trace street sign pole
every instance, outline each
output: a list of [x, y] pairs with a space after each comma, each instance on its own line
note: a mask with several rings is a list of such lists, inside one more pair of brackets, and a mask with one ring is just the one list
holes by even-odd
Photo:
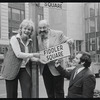
[[[39, 96], [39, 79], [38, 70], [38, 66], [36, 62], [32, 62], [32, 89], [31, 98], [38, 98]], [[30, 13], [29, 11], [30, 17], [34, 23], [35, 25], [35, 30], [37, 30], [37, 23], [38, 23], [37, 20], [37, 5], [36, 7], [35, 3], [29, 3], [29, 9]], [[38, 50], [37, 46], [38, 48], [37, 44], [38, 46], [37, 41], [36, 35], [37, 31], [36, 31], [34, 35], [33, 37], [32, 35], [33, 45], [33, 53], [37, 52], [37, 48]]]

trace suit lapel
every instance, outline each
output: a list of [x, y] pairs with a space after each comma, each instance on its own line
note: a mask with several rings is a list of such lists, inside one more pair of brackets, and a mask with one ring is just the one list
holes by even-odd
[[49, 41], [49, 47], [51, 47], [55, 45], [56, 43], [57, 38], [55, 34], [53, 34], [53, 33], [50, 29]]
[[75, 72], [76, 68], [75, 68], [72, 73], [70, 80], [69, 86], [73, 83], [73, 79]]
[[82, 71], [77, 74], [73, 80], [74, 83], [78, 81], [76, 80], [79, 80], [84, 74], [83, 75], [84, 71], [84, 68]]
[[83, 70], [76, 75], [74, 79], [73, 78], [75, 71], [75, 69], [70, 80], [70, 82], [69, 87], [70, 87], [76, 82], [80, 79], [83, 78], [84, 73], [85, 75], [86, 69], [85, 67]]

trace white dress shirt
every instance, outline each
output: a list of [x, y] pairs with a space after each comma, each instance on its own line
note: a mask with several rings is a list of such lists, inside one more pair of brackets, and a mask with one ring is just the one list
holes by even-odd
[[85, 67], [82, 67], [78, 69], [77, 74], [82, 71]]
[[85, 67], [82, 67], [78, 69], [75, 73], [73, 78], [75, 78], [78, 73], [82, 71]]

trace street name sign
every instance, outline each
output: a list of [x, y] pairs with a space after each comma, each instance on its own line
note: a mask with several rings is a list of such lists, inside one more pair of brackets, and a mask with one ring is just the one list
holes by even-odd
[[46, 62], [47, 63], [54, 60], [62, 58], [67, 57], [70, 55], [70, 51], [68, 43], [62, 43], [64, 44], [60, 44], [56, 46], [46, 49], [42, 51], [40, 51], [41, 55], [40, 58], [41, 60]]
[[58, 3], [56, 2], [48, 2], [44, 3], [40, 3], [41, 8], [42, 7], [53, 8], [62, 9], [66, 9], [63, 7], [63, 3], [59, 2]]

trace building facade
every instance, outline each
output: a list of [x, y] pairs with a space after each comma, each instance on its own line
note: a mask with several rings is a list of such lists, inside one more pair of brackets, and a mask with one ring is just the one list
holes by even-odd
[[95, 62], [100, 63], [100, 3], [87, 3], [84, 5], [85, 9], [85, 37], [86, 51], [91, 53], [92, 57], [92, 61]]
[[[9, 43], [9, 40], [13, 34], [13, 31], [16, 31], [19, 27], [19, 25], [24, 18], [27, 18], [32, 19], [35, 24], [37, 31], [37, 28], [39, 20], [44, 19], [48, 20], [49, 24], [50, 24], [50, 28], [57, 30], [62, 30], [65, 35], [74, 39], [75, 49], [75, 51], [79, 51], [84, 50], [90, 51], [86, 48], [88, 47], [87, 44], [88, 42], [86, 41], [90, 39], [89, 37], [88, 39], [90, 32], [87, 32], [88, 29], [86, 28], [88, 17], [86, 17], [86, 7], [84, 6], [88, 6], [87, 4], [83, 3], [68, 3], [56, 2], [42, 3], [44, 2], [36, 3], [30, 3], [26, 2], [24, 3], [0, 3], [0, 61], [1, 65], [4, 57], [5, 56], [3, 56], [6, 51], [6, 48]], [[100, 39], [97, 39], [97, 41], [100, 41]], [[99, 35], [99, 33], [96, 34]], [[100, 42], [96, 42], [99, 43], [100, 43]], [[93, 23], [92, 21], [91, 23]], [[92, 32], [91, 34], [93, 34]], [[99, 53], [98, 51], [97, 53]]]

